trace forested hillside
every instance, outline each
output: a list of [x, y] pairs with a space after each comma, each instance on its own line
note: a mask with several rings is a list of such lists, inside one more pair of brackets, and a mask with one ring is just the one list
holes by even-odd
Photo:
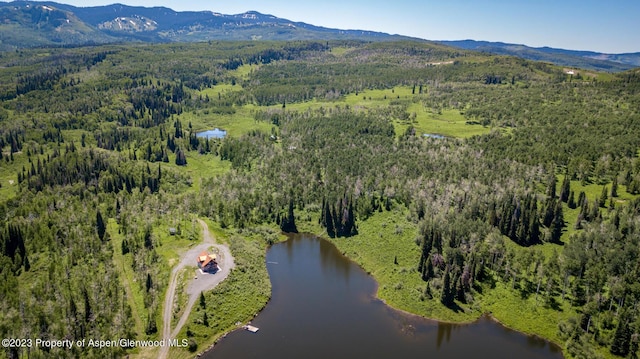
[[[359, 263], [380, 282], [379, 296], [395, 307], [437, 319], [467, 321], [489, 312], [510, 327], [547, 338], [562, 346], [567, 358], [636, 357], [638, 350], [640, 277], [640, 72], [633, 70], [614, 75], [583, 71], [567, 74], [560, 67], [509, 57], [484, 55], [422, 42], [367, 43], [354, 41], [316, 42], [215, 42], [186, 44], [93, 46], [68, 49], [35, 49], [0, 53], [0, 262], [0, 333], [4, 338], [101, 339], [158, 339], [162, 329], [161, 313], [169, 275], [178, 255], [200, 238], [196, 218], [209, 218], [219, 240], [229, 242], [238, 265], [224, 284], [204, 296], [181, 335], [189, 340], [189, 348], [172, 348], [172, 358], [203, 350], [236, 323], [248, 320], [267, 302], [270, 293], [263, 255], [265, 246], [278, 240], [277, 231], [311, 231], [331, 238], [341, 251]], [[153, 349], [120, 347], [53, 349], [15, 347], [2, 350], [3, 357], [155, 357]], [[198, 138], [196, 132], [215, 128], [227, 130], [227, 138]]]

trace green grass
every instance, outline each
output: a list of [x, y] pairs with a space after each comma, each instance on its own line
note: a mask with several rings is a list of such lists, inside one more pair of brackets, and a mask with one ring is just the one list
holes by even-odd
[[[173, 266], [177, 263], [180, 253], [201, 242], [201, 237], [198, 231], [200, 227], [188, 219], [153, 223], [152, 235], [157, 244], [156, 250], [161, 259], [160, 271], [155, 279], [159, 285], [159, 290], [163, 293], [159, 297], [159, 306], [156, 314], [159, 331], [151, 337], [155, 338], [161, 335], [162, 321], [162, 307], [164, 303], [164, 297]], [[114, 218], [109, 218], [107, 227], [114, 249], [114, 255], [113, 259], [114, 265], [120, 273], [120, 278], [125, 289], [127, 304], [131, 307], [134, 314], [135, 330], [140, 338], [145, 338], [144, 330], [148, 311], [144, 303], [144, 294], [143, 289], [137, 279], [132, 267], [133, 258], [131, 253], [123, 255], [120, 249], [124, 238], [118, 231], [119, 227]], [[155, 348], [137, 349], [132, 352], [140, 357], [150, 358], [155, 356]], [[185, 277], [190, 278], [192, 273], [188, 267], [180, 273], [179, 287], [183, 289], [186, 282]], [[173, 236], [169, 234], [168, 227], [177, 227], [179, 223], [182, 233]], [[179, 295], [182, 291], [178, 290], [178, 301], [186, 301], [186, 296]], [[180, 314], [174, 312], [174, 318]]]
[[[378, 213], [358, 225], [359, 234], [349, 238], [336, 238], [330, 239], [341, 252], [357, 263], [378, 282], [379, 286], [377, 296], [392, 307], [429, 318], [450, 322], [470, 322], [475, 320], [483, 313], [476, 308], [469, 306], [464, 306], [456, 312], [449, 309], [439, 303], [439, 296], [435, 295], [433, 299], [423, 298], [426, 282], [422, 281], [417, 272], [417, 264], [420, 257], [420, 249], [415, 242], [417, 231], [416, 225], [406, 220], [406, 210], [396, 208], [389, 212]], [[393, 264], [396, 257], [398, 264]]]
[[[343, 96], [342, 98], [334, 101], [319, 101], [315, 99], [307, 102], [287, 104], [286, 109], [300, 112], [325, 107], [348, 106], [355, 110], [379, 109], [397, 105], [406, 107], [406, 112], [411, 116], [415, 115], [415, 119], [392, 119], [395, 131], [398, 136], [402, 135], [411, 124], [416, 130], [417, 135], [430, 134], [439, 134], [449, 137], [464, 138], [489, 133], [490, 128], [475, 124], [467, 124], [467, 120], [458, 110], [448, 109], [442, 110], [438, 113], [424, 107], [419, 100], [429, 94], [413, 94], [413, 88], [406, 86], [398, 86], [390, 89], [368, 90]], [[273, 105], [270, 109], [277, 109], [282, 105]]]
[[[180, 254], [192, 247], [202, 243], [202, 237], [200, 231], [200, 227], [194, 219], [188, 217], [183, 219], [176, 219], [169, 221], [170, 218], [160, 223], [155, 223], [153, 230], [153, 236], [160, 245], [155, 248], [157, 252], [163, 260], [166, 273], [170, 275], [172, 268], [178, 263]], [[179, 225], [181, 234], [170, 235], [169, 230], [170, 227], [178, 228]], [[168, 284], [168, 275], [166, 281]]]
[[218, 114], [204, 110], [186, 112], [177, 117], [183, 124], [185, 128], [188, 123], [192, 124], [194, 131], [200, 131], [218, 128], [227, 131], [227, 136], [238, 137], [248, 133], [253, 130], [259, 130], [266, 133], [270, 133], [272, 125], [262, 121], [255, 121], [252, 111], [258, 108], [253, 105], [246, 105], [241, 107], [234, 107], [236, 112], [233, 114]]
[[30, 167], [26, 154], [22, 152], [18, 152], [13, 154], [14, 161], [12, 162], [7, 160], [10, 155], [10, 151], [3, 151], [3, 157], [0, 161], [0, 199], [5, 200], [13, 198], [17, 195], [19, 187], [18, 182], [18, 173], [24, 166], [28, 171]]
[[482, 308], [507, 327], [525, 333], [542, 337], [562, 346], [563, 341], [558, 334], [558, 323], [567, 319], [575, 314], [566, 301], [560, 303], [560, 311], [556, 310], [545, 305], [545, 300], [542, 295], [535, 296], [535, 292], [524, 299], [518, 292], [511, 289], [511, 284], [497, 281], [494, 289], [484, 285], [483, 295], [479, 298]]
[[[603, 187], [607, 186], [607, 194], [609, 198], [605, 203], [606, 208], [599, 208], [604, 218], [608, 216], [608, 209], [611, 190], [611, 182], [604, 185], [593, 183], [589, 183], [583, 184], [579, 181], [571, 181], [570, 188], [574, 193], [575, 199], [577, 202], [580, 192], [585, 192], [589, 205], [593, 205], [595, 199], [601, 196]], [[570, 239], [571, 235], [578, 231], [574, 228], [581, 209], [579, 208], [572, 209], [563, 203], [563, 213], [566, 226], [563, 231], [561, 241], [567, 243]], [[617, 193], [618, 195], [614, 200], [616, 206], [625, 205], [639, 196], [630, 194], [626, 191], [626, 186], [619, 184]], [[558, 175], [557, 186], [556, 190], [559, 195], [562, 183], [564, 179], [564, 175]]]
[[218, 95], [223, 95], [226, 93], [236, 91], [241, 91], [242, 87], [237, 84], [234, 85], [230, 84], [222, 83], [209, 88], [205, 89], [196, 93], [199, 95], [201, 95], [204, 97], [208, 95], [210, 99], [214, 99], [218, 97]]
[[186, 291], [188, 285], [195, 275], [194, 273], [197, 273], [197, 267], [184, 267], [179, 273], [177, 277], [177, 283], [175, 295], [175, 299], [176, 307], [173, 313], [171, 324], [171, 328], [175, 328], [176, 324], [180, 319], [183, 314], [189, 299]]
[[203, 179], [214, 177], [227, 173], [231, 168], [231, 162], [221, 160], [220, 157], [212, 154], [208, 154], [202, 155], [197, 153], [197, 151], [191, 151], [187, 156], [187, 166], [180, 167], [180, 170], [189, 175], [193, 179], [191, 190], [197, 193], [200, 189], [201, 185]]
[[354, 48], [346, 47], [332, 47], [330, 51], [334, 56], [342, 56], [347, 53], [351, 51]]
[[136, 282], [133, 271], [131, 267], [131, 262], [130, 255], [122, 255], [121, 247], [124, 236], [120, 234], [118, 230], [119, 226], [114, 219], [108, 219], [107, 230], [111, 238], [112, 243], [114, 247], [113, 256], [114, 267], [120, 272], [120, 279], [125, 290], [127, 304], [131, 307], [134, 318], [136, 333], [144, 333], [144, 322], [141, 316], [147, 313], [144, 304], [143, 294], [140, 287]]
[[[508, 327], [524, 333], [536, 335], [552, 341], [562, 346], [563, 342], [558, 335], [558, 323], [575, 315], [567, 300], [563, 301], [558, 297], [554, 297], [559, 303], [561, 310], [557, 311], [547, 305], [541, 293], [536, 300], [535, 293], [524, 297], [517, 286], [513, 289], [511, 282], [504, 282], [497, 278], [494, 289], [488, 283], [481, 283], [482, 293], [473, 293], [474, 301], [469, 304], [457, 303], [459, 307], [455, 311], [442, 305], [439, 300], [439, 290], [432, 287], [433, 299], [423, 297], [426, 284], [415, 271], [420, 254], [415, 241], [417, 233], [416, 225], [408, 221], [406, 210], [398, 207], [389, 212], [376, 213], [370, 218], [359, 223], [359, 234], [349, 238], [336, 238], [330, 239], [341, 252], [357, 263], [379, 283], [377, 296], [392, 307], [439, 321], [462, 323], [474, 321], [484, 313], [491, 313], [493, 317]], [[548, 244], [527, 248], [520, 247], [505, 237], [505, 243], [508, 248], [518, 251], [529, 251], [537, 248], [548, 258], [553, 251], [561, 252], [561, 245]], [[317, 216], [311, 216], [312, 220], [299, 222], [299, 230], [311, 230], [315, 233], [324, 233], [317, 224]], [[393, 263], [397, 257], [397, 264]]]
[[[198, 345], [197, 352], [201, 352], [205, 350], [225, 333], [237, 328], [237, 322], [245, 323], [258, 314], [268, 301], [271, 295], [271, 287], [265, 263], [266, 246], [264, 240], [258, 235], [247, 237], [240, 237], [227, 232], [226, 236], [230, 244], [230, 249], [235, 259], [236, 266], [227, 279], [210, 292], [205, 293], [206, 306], [202, 308], [198, 301], [191, 312], [188, 322], [177, 336], [179, 340], [186, 339], [194, 341]], [[169, 354], [169, 358], [193, 358], [195, 354], [183, 348], [172, 348]], [[204, 312], [207, 312], [208, 326], [204, 324]], [[220, 229], [213, 227], [211, 230], [218, 236]]]
[[251, 72], [259, 68], [259, 65], [253, 65], [248, 64], [238, 67], [236, 70], [230, 71], [231, 76], [234, 76], [239, 78], [243, 80], [248, 80]]
[[[393, 106], [402, 106], [413, 119], [391, 119], [398, 136], [402, 135], [410, 124], [415, 127], [418, 135], [429, 134], [438, 134], [450, 137], [464, 138], [489, 133], [490, 128], [475, 124], [467, 124], [467, 120], [458, 110], [448, 109], [434, 112], [424, 107], [419, 100], [429, 94], [413, 94], [413, 88], [406, 86], [397, 86], [390, 89], [368, 90], [356, 93], [348, 94], [336, 100], [320, 100], [314, 99], [310, 101], [286, 104], [286, 110], [302, 112], [315, 109], [342, 106], [348, 106], [357, 110], [381, 109]], [[273, 127], [270, 123], [254, 120], [254, 111], [281, 109], [283, 105], [263, 106], [249, 104], [242, 106], [233, 106], [234, 114], [221, 114], [213, 112], [213, 108], [187, 112], [178, 116], [185, 127], [190, 122], [196, 132], [216, 128], [226, 130], [228, 136], [238, 137], [253, 130], [258, 130], [269, 133]], [[216, 97], [220, 94], [241, 89], [239, 85], [221, 84], [200, 92], [202, 96]], [[248, 75], [251, 69], [244, 66], [242, 70], [238, 69], [239, 73]]]
[[467, 124], [467, 120], [458, 110], [450, 109], [445, 109], [438, 113], [433, 112], [424, 108], [421, 104], [415, 103], [409, 107], [409, 113], [416, 113], [416, 118], [417, 124], [413, 124], [418, 135], [427, 134], [436, 134], [443, 135], [448, 137], [465, 138], [477, 135], [488, 134], [491, 128], [476, 124]]

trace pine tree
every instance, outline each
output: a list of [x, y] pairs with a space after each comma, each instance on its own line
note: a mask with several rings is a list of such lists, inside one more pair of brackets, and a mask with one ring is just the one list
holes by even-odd
[[556, 184], [557, 180], [555, 174], [553, 170], [550, 170], [549, 173], [547, 180], [547, 187], [546, 194], [548, 198], [555, 199], [556, 197]]
[[619, 322], [614, 335], [613, 341], [611, 345], [610, 352], [615, 355], [621, 356], [625, 356], [629, 353], [629, 349], [631, 338], [631, 334], [628, 322], [622, 314], [619, 319]]
[[558, 200], [554, 214], [553, 220], [550, 227], [551, 238], [551, 242], [558, 243], [562, 234], [562, 229], [564, 226], [562, 203]]
[[98, 208], [96, 215], [96, 223], [97, 233], [100, 239], [100, 240], [104, 240], [106, 230], [106, 226], [100, 211]]
[[293, 198], [291, 198], [289, 202], [288, 213], [287, 211], [287, 216], [281, 219], [280, 226], [280, 227], [283, 232], [292, 233], [297, 233], [297, 228], [295, 223], [294, 208]]
[[590, 208], [590, 212], [588, 216], [588, 220], [593, 222], [598, 220], [602, 217], [600, 215], [599, 204], [599, 200], [600, 199], [596, 198], [593, 204]]
[[443, 283], [441, 297], [441, 302], [446, 306], [450, 306], [453, 302], [453, 294], [451, 286], [451, 276], [449, 266], [447, 265], [444, 275], [443, 279]]
[[574, 209], [577, 207], [576, 204], [574, 196], [574, 190], [570, 191], [569, 197], [567, 203], [567, 204], [569, 208]]
[[187, 164], [186, 156], [185, 155], [181, 148], [178, 148], [176, 154], [176, 159], [175, 161], [176, 165], [183, 166]]
[[529, 231], [529, 239], [528, 243], [530, 244], [534, 244], [539, 242], [540, 240], [540, 225], [539, 216], [537, 210], [537, 209], [533, 212], [533, 216], [530, 218]]
[[568, 175], [565, 175], [561, 188], [560, 196], [560, 200], [563, 202], [567, 202], [571, 191], [570, 190], [570, 180]]
[[611, 197], [616, 197], [618, 196], [617, 192], [618, 186], [618, 182], [617, 177], [614, 177], [612, 181], [611, 193]]
[[431, 256], [428, 256], [425, 262], [425, 265], [422, 274], [422, 279], [425, 281], [429, 281], [430, 279], [434, 277], [434, 270], [433, 263], [431, 259]]
[[145, 330], [145, 332], [148, 336], [157, 332], [157, 325], [155, 317], [155, 310], [150, 310], [149, 312], [147, 324]]
[[147, 273], [146, 282], [146, 291], [149, 292], [153, 286], [153, 281], [150, 273]]
[[24, 267], [25, 272], [28, 272], [30, 269], [30, 263], [28, 257], [25, 252], [23, 261]]
[[601, 195], [599, 199], [599, 207], [605, 208], [606, 202], [608, 198], [608, 190], [606, 186], [604, 186], [602, 190]]
[[552, 221], [553, 221], [556, 208], [557, 207], [555, 198], [549, 197], [546, 202], [545, 212], [544, 213], [543, 222], [544, 226], [549, 227], [551, 226]]
[[432, 299], [433, 297], [430, 286], [430, 284], [428, 281], [424, 292], [424, 296], [429, 299]]
[[148, 224], [145, 228], [145, 230], [143, 238], [145, 248], [149, 249], [153, 248], [153, 242], [151, 226], [149, 225]]

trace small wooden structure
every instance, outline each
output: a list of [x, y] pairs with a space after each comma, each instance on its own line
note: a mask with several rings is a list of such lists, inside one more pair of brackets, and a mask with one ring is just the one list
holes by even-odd
[[256, 333], [259, 329], [260, 328], [250, 325], [246, 324], [243, 328], [253, 333]]

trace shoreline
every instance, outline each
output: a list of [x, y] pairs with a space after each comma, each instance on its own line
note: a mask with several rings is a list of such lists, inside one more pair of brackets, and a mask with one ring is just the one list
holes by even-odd
[[[428, 320], [440, 323], [452, 325], [470, 325], [477, 322], [485, 317], [494, 322], [502, 327], [527, 336], [543, 340], [557, 348], [560, 353], [562, 353], [563, 359], [565, 356], [563, 346], [550, 339], [536, 333], [530, 333], [508, 326], [493, 315], [492, 311], [485, 311], [478, 315], [474, 320], [466, 321], [453, 321], [429, 317], [398, 308], [390, 304], [384, 299], [379, 296], [379, 290], [380, 283], [375, 277], [360, 264], [344, 253], [341, 254], [357, 265], [376, 282], [376, 288], [372, 299], [378, 300], [390, 309], [405, 315]], [[335, 245], [333, 241], [329, 240], [334, 246]]]
[[[563, 358], [566, 357], [562, 345], [550, 339], [544, 337], [536, 333], [530, 333], [510, 327], [495, 317], [491, 311], [485, 311], [479, 314], [472, 320], [455, 321], [440, 319], [432, 317], [428, 317], [423, 315], [398, 308], [390, 304], [384, 299], [379, 296], [379, 289], [380, 285], [379, 280], [368, 271], [359, 263], [341, 251], [340, 254], [359, 267], [369, 276], [375, 281], [375, 289], [372, 294], [371, 298], [380, 302], [385, 305], [388, 309], [407, 316], [431, 321], [438, 323], [453, 325], [471, 325], [485, 318], [495, 323], [504, 328], [529, 337], [545, 341], [549, 345], [553, 347], [561, 354]], [[242, 325], [251, 324], [251, 319], [245, 323], [238, 324], [234, 329], [226, 331], [215, 338], [213, 343], [204, 350], [198, 353], [195, 357], [199, 357], [213, 350], [218, 342], [234, 331], [242, 329]], [[301, 233], [320, 238], [329, 242], [338, 249], [335, 243], [330, 239], [328, 239], [323, 236], [308, 232], [301, 232]], [[265, 303], [253, 317], [257, 317], [266, 307], [272, 300], [271, 294], [269, 298]], [[269, 250], [270, 246], [266, 246], [265, 251]], [[265, 268], [267, 263], [265, 258]]]

